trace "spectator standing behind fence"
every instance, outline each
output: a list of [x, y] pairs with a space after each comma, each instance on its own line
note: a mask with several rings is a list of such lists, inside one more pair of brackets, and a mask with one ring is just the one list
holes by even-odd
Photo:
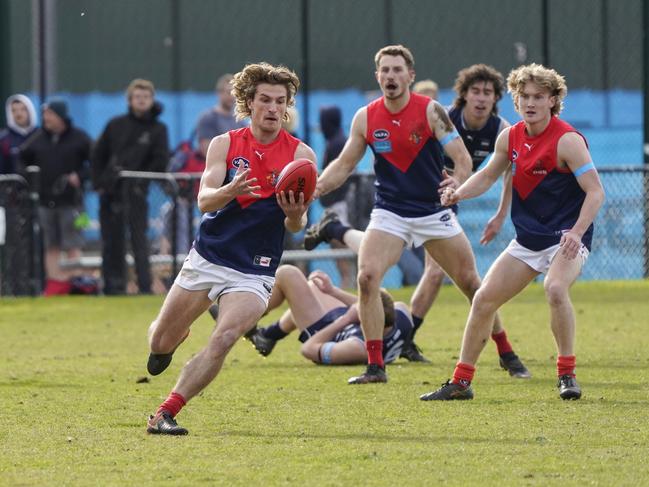
[[233, 74], [227, 73], [218, 78], [216, 85], [216, 92], [218, 99], [218, 103], [200, 116], [197, 126], [197, 136], [199, 144], [199, 151], [205, 158], [209, 144], [214, 137], [235, 129], [244, 127], [245, 123], [241, 121], [237, 121], [234, 114], [234, 105], [235, 99], [231, 92], [231, 83], [233, 78]]
[[118, 185], [119, 171], [126, 170], [165, 172], [169, 157], [167, 126], [158, 119], [163, 107], [154, 99], [155, 90], [152, 82], [142, 79], [135, 79], [127, 87], [128, 113], [111, 119], [100, 136], [92, 156], [92, 171], [93, 183], [100, 196], [100, 217], [102, 244], [102, 274], [104, 281], [104, 295], [125, 294], [127, 286], [127, 276], [125, 259], [126, 249], [125, 227], [127, 223], [134, 256], [138, 287], [141, 294], [151, 293], [151, 273], [149, 261], [149, 244], [147, 236], [148, 218], [148, 182], [144, 180], [130, 181], [125, 188]]
[[71, 287], [69, 280], [74, 270], [61, 268], [60, 261], [64, 251], [68, 259], [80, 259], [83, 242], [81, 228], [83, 208], [83, 182], [88, 178], [88, 163], [90, 156], [92, 141], [85, 132], [74, 127], [68, 113], [67, 103], [63, 99], [54, 98], [42, 106], [42, 128], [38, 129], [19, 149], [20, 164], [40, 166], [40, 198], [39, 217], [43, 232], [45, 251], [45, 262], [46, 284], [44, 292], [46, 296], [69, 293]]
[[[322, 132], [326, 142], [323, 163], [323, 170], [339, 155], [343, 148], [347, 139], [342, 127], [342, 113], [340, 108], [336, 106], [325, 106], [320, 109], [319, 119]], [[349, 212], [346, 199], [351, 182], [349, 179], [338, 188], [320, 199], [326, 213], [334, 213], [343, 224], [349, 225]], [[336, 264], [341, 276], [341, 287], [348, 288], [353, 286], [352, 265], [349, 261], [338, 259]], [[329, 244], [335, 248], [341, 248], [345, 246], [334, 241]]]
[[18, 158], [19, 146], [27, 140], [36, 130], [36, 112], [31, 100], [24, 95], [20, 94], [16, 94], [9, 97], [6, 101], [6, 112], [7, 128], [0, 130], [0, 174], [10, 174], [18, 172], [17, 164]]
[[[0, 279], [1, 285], [0, 294], [20, 295], [30, 293], [30, 288], [27, 262], [29, 258], [30, 229], [28, 223], [27, 211], [23, 203], [26, 198], [13, 184], [2, 188], [2, 195], [0, 195], [0, 205], [5, 205], [0, 210], [4, 215], [4, 247], [2, 267], [0, 272], [4, 277]], [[19, 172], [18, 164], [19, 146], [27, 140], [36, 130], [36, 113], [33, 104], [25, 95], [16, 94], [9, 97], [6, 101], [6, 113], [7, 127], [0, 131], [0, 174], [11, 174]]]

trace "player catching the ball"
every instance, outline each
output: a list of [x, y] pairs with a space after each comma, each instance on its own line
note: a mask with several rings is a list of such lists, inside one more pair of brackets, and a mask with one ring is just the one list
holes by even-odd
[[[376, 77], [383, 96], [358, 111], [353, 119], [350, 136], [340, 156], [329, 165], [318, 180], [315, 197], [326, 194], [342, 184], [363, 156], [369, 144], [375, 156], [376, 194], [374, 208], [359, 249], [358, 278], [360, 316], [368, 355], [368, 366], [366, 372], [349, 380], [350, 384], [387, 382], [382, 353], [383, 312], [379, 294], [380, 285], [386, 271], [397, 262], [405, 245], [424, 245], [427, 251], [470, 300], [481, 284], [471, 246], [452, 210], [441, 205], [438, 193], [446, 187], [456, 187], [468, 178], [472, 165], [471, 157], [444, 108], [436, 101], [409, 91], [415, 77], [413, 55], [404, 45], [382, 47], [375, 55]], [[447, 177], [444, 168], [444, 153], [453, 160], [455, 167], [453, 177]]]
[[559, 396], [563, 399], [579, 399], [582, 391], [575, 378], [575, 316], [569, 293], [570, 288], [579, 275], [588, 256], [593, 234], [593, 221], [604, 200], [604, 191], [590, 156], [585, 139], [570, 125], [558, 118], [567, 90], [564, 78], [555, 71], [536, 64], [518, 67], [509, 74], [507, 83], [522, 121], [504, 130], [497, 139], [494, 156], [487, 166], [474, 175], [457, 189], [447, 186], [442, 195], [442, 204], [453, 205], [462, 200], [477, 197], [491, 187], [501, 174], [511, 167], [513, 188], [511, 217], [516, 230], [516, 237], [492, 265], [473, 301], [464, 333], [460, 356], [452, 378], [436, 391], [422, 395], [421, 400], [460, 400], [473, 398], [471, 384], [478, 358], [488, 339], [494, 316], [499, 307], [521, 292], [539, 273], [546, 273], [544, 287], [551, 314], [551, 327], [558, 350], [557, 367]]
[[161, 373], [169, 364], [175, 350], [188, 335], [191, 324], [217, 299], [220, 307], [216, 326], [206, 346], [185, 365], [174, 388], [148, 422], [147, 431], [152, 434], [185, 435], [188, 431], [177, 424], [174, 418], [186, 402], [203, 390], [218, 374], [226, 356], [238, 339], [256, 324], [266, 309], [274, 283], [274, 275], [280, 261], [285, 230], [296, 232], [304, 228], [308, 204], [303, 193], [275, 193], [275, 184], [282, 169], [293, 159], [304, 158], [316, 162], [313, 150], [281, 128], [282, 121], [287, 117], [287, 107], [293, 106], [299, 81], [295, 73], [284, 67], [261, 63], [248, 65], [234, 76], [232, 83], [238, 119], [251, 118], [250, 127], [234, 130], [214, 138], [209, 145], [205, 170], [201, 179], [198, 203], [203, 217], [193, 246], [149, 331], [150, 355], [147, 369], [153, 376]]

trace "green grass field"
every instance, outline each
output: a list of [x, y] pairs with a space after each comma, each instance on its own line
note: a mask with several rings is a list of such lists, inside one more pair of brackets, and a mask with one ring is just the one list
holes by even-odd
[[[577, 374], [585, 394], [580, 402], [562, 402], [556, 393], [555, 351], [541, 286], [535, 284], [503, 309], [505, 324], [516, 349], [534, 375], [530, 381], [516, 381], [498, 368], [494, 344], [489, 344], [478, 365], [474, 402], [424, 403], [417, 396], [434, 389], [451, 374], [457, 355], [468, 306], [453, 288], [445, 287], [416, 340], [433, 364], [411, 364], [400, 360], [388, 368], [388, 385], [348, 386], [345, 381], [363, 367], [320, 367], [301, 359], [296, 335], [280, 342], [271, 356], [263, 360], [245, 340], [235, 345], [220, 376], [179, 414], [179, 423], [190, 430], [189, 437], [149, 437], [145, 432], [145, 421], [171, 389], [184, 362], [204, 344], [212, 326], [207, 315], [201, 318], [165, 373], [141, 384], [148, 352], [145, 333], [161, 302], [161, 297], [116, 298], [0, 299], [0, 399], [0, 485], [439, 485], [649, 485], [648, 446], [649, 282], [579, 282], [572, 293], [578, 318]], [[398, 298], [408, 300], [411, 289], [396, 292]]]

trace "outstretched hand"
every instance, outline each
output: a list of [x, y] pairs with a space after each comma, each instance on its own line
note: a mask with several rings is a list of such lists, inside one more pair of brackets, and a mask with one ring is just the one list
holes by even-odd
[[245, 194], [257, 198], [261, 196], [257, 191], [261, 189], [261, 186], [254, 184], [258, 181], [255, 177], [248, 179], [247, 178], [250, 172], [250, 168], [243, 169], [243, 166], [239, 166], [232, 181], [229, 183], [231, 187], [235, 197]]

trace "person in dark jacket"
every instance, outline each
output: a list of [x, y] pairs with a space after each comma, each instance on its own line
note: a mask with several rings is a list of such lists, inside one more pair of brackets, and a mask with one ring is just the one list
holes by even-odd
[[135, 79], [127, 87], [128, 113], [110, 120], [97, 142], [92, 158], [92, 174], [93, 184], [100, 196], [100, 219], [102, 242], [102, 272], [104, 283], [104, 294], [122, 294], [126, 293], [127, 277], [125, 260], [126, 248], [125, 232], [127, 223], [134, 257], [139, 292], [143, 294], [151, 293], [151, 273], [149, 261], [149, 244], [147, 236], [148, 218], [148, 205], [147, 201], [148, 183], [143, 180], [126, 180], [123, 185], [118, 184], [120, 170], [164, 172], [169, 161], [167, 126], [158, 119], [163, 107], [154, 100], [155, 92], [153, 84], [149, 80]]
[[[31, 292], [31, 286], [28, 262], [30, 257], [31, 227], [29, 219], [30, 215], [27, 192], [15, 184], [9, 183], [0, 186], [0, 213], [4, 213], [5, 221], [5, 236], [2, 262], [0, 262], [0, 295], [25, 295]], [[19, 147], [37, 130], [37, 123], [36, 112], [33, 104], [27, 96], [20, 94], [15, 94], [8, 97], [5, 104], [7, 126], [0, 131], [0, 175], [7, 174], [13, 174], [19, 172]]]
[[23, 166], [34, 165], [40, 167], [40, 198], [39, 217], [44, 237], [46, 284], [44, 294], [48, 296], [59, 294], [68, 294], [70, 287], [69, 280], [75, 270], [61, 268], [60, 261], [63, 252], [72, 260], [80, 258], [83, 239], [80, 223], [83, 201], [83, 182], [88, 178], [88, 163], [90, 156], [92, 141], [84, 131], [74, 127], [68, 113], [67, 102], [58, 98], [53, 98], [43, 105], [42, 118], [42, 128], [38, 129], [19, 149], [20, 162]]

